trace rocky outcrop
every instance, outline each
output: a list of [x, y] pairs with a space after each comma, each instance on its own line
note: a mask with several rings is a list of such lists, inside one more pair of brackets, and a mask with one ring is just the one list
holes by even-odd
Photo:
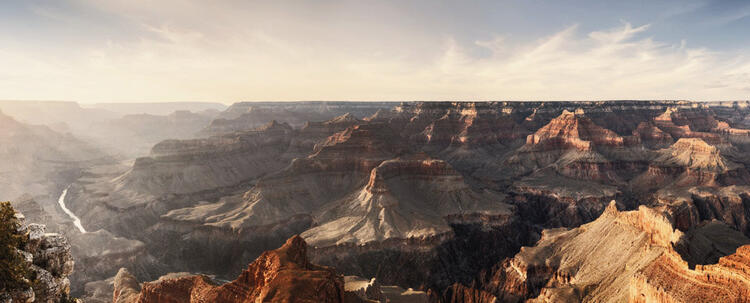
[[[517, 298], [521, 299], [539, 297], [551, 302], [557, 297], [572, 296], [573, 300], [585, 301], [614, 302], [622, 301], [627, 294], [629, 276], [639, 268], [654, 259], [680, 237], [672, 231], [670, 223], [660, 218], [649, 209], [643, 209], [637, 212], [619, 213], [613, 202], [598, 220], [571, 230], [545, 230], [541, 240], [533, 247], [523, 247], [520, 253], [506, 263], [493, 276], [491, 284], [499, 288], [494, 291], [500, 298]], [[601, 256], [593, 260], [587, 256]]]
[[507, 202], [517, 207], [520, 215], [528, 221], [548, 227], [574, 227], [596, 219], [604, 210], [608, 202], [621, 196], [622, 192], [617, 187], [574, 179], [553, 174], [541, 174], [524, 178], [514, 183], [509, 189], [510, 197]]
[[118, 272], [114, 279], [114, 292], [112, 296], [112, 303], [122, 303], [137, 302], [141, 288], [138, 282], [132, 274], [125, 268], [121, 268]]
[[611, 131], [594, 124], [591, 120], [585, 117], [583, 110], [572, 112], [563, 109], [563, 113], [533, 134], [528, 136], [526, 142], [529, 149], [536, 150], [563, 149], [571, 148], [581, 150], [591, 150], [592, 145], [611, 146], [622, 146], [624, 142], [623, 138]]
[[714, 118], [712, 113], [704, 108], [685, 108], [679, 109], [675, 107], [669, 107], [660, 115], [654, 118], [654, 122], [658, 127], [671, 135], [674, 139], [683, 138], [699, 138], [712, 144], [722, 144], [724, 141], [720, 135], [712, 132], [719, 124]]
[[546, 125], [527, 137], [526, 144], [514, 152], [509, 158], [505, 160], [504, 167], [508, 168], [516, 176], [522, 176], [540, 172], [546, 169], [557, 174], [579, 180], [589, 180], [601, 183], [610, 184], [622, 183], [631, 171], [639, 169], [638, 159], [624, 154], [628, 151], [625, 145], [629, 141], [612, 131], [597, 125], [580, 110], [575, 113], [564, 110], [562, 114], [551, 121]]
[[641, 169], [642, 151], [634, 151], [625, 145], [630, 142], [614, 132], [599, 126], [586, 116], [584, 111], [579, 109], [574, 112], [565, 111], [527, 138], [526, 144], [513, 153], [504, 163], [503, 167], [508, 169], [516, 178], [508, 189], [515, 198], [511, 201], [532, 221], [541, 223], [548, 227], [565, 226], [576, 226], [592, 220], [601, 214], [607, 202], [618, 197], [622, 192], [616, 186], [624, 184], [633, 174]]
[[651, 122], [641, 122], [638, 126], [636, 130], [633, 131], [633, 137], [637, 139], [638, 142], [649, 148], [662, 148], [667, 147], [673, 143], [674, 141], [670, 134], [660, 129], [655, 123]]
[[665, 253], [635, 274], [631, 282], [628, 301], [633, 303], [662, 302], [750, 302], [750, 244], [737, 248], [735, 253], [722, 257], [717, 264], [707, 265], [698, 265], [693, 269], [675, 253]]
[[694, 187], [675, 189], [667, 189], [661, 190], [654, 195], [655, 203], [659, 205], [664, 205], [669, 212], [675, 218], [676, 226], [682, 230], [687, 230], [703, 221], [717, 220], [723, 222], [750, 237], [750, 200], [750, 186], [732, 186], [722, 187]]
[[[295, 233], [309, 241], [314, 262], [334, 266], [345, 274], [376, 278], [383, 283], [432, 291], [438, 298], [451, 286], [450, 298], [484, 298], [484, 293], [503, 294], [498, 299], [539, 297], [548, 300], [587, 297], [596, 277], [583, 284], [546, 286], [556, 271], [538, 267], [541, 286], [532, 282], [508, 279], [512, 291], [498, 292], [499, 287], [472, 292], [477, 274], [518, 253], [520, 246], [534, 243], [539, 228], [578, 227], [601, 217], [611, 199], [617, 199], [619, 208], [636, 209], [643, 203], [661, 209], [672, 221], [671, 226], [693, 239], [711, 239], [691, 232], [713, 218], [748, 235], [747, 193], [719, 194], [750, 182], [745, 167], [750, 164], [750, 143], [740, 143], [747, 124], [741, 104], [706, 104], [685, 101], [611, 102], [406, 102], [390, 110], [382, 109], [364, 120], [357, 112], [298, 124], [272, 123], [262, 130], [225, 133], [205, 139], [166, 141], [156, 146], [151, 156], [138, 160], [126, 177], [99, 176], [83, 179], [72, 186], [69, 205], [87, 226], [107, 228], [115, 235], [141, 241], [149, 252], [170, 271], [204, 272], [221, 278], [236, 277], [238, 269]], [[221, 114], [228, 121], [247, 114], [259, 117], [282, 110], [295, 111], [294, 104], [269, 106], [247, 103]], [[705, 259], [718, 260], [724, 250], [698, 249], [700, 256], [685, 257], [689, 264], [701, 264]], [[642, 228], [618, 219], [609, 221], [630, 226], [633, 233]], [[552, 260], [568, 258], [560, 254], [554, 254]], [[137, 268], [130, 271], [140, 278]]]
[[681, 138], [669, 148], [660, 151], [660, 155], [654, 160], [657, 164], [684, 167], [695, 170], [701, 170], [723, 172], [737, 168], [739, 164], [730, 162], [722, 157], [718, 148], [708, 144], [704, 141], [698, 138]]
[[659, 150], [649, 164], [648, 170], [632, 181], [633, 185], [640, 188], [661, 188], [669, 186], [677, 187], [700, 186], [723, 186], [737, 184], [746, 184], [750, 179], [750, 173], [740, 164], [727, 159], [723, 156], [718, 148], [698, 138], [682, 138], [668, 148]]
[[[534, 302], [621, 302], [649, 291], [645, 281], [652, 281], [647, 273], [656, 273], [663, 276], [672, 271], [661, 267], [666, 260], [679, 260], [680, 267], [688, 268], [688, 260], [705, 264], [711, 260], [711, 255], [732, 253], [739, 245], [748, 244], [750, 240], [720, 223], [696, 227], [686, 234], [675, 228], [674, 218], [662, 209], [655, 209], [642, 206], [636, 211], [620, 212], [613, 201], [597, 220], [573, 229], [557, 229], [545, 230], [536, 246], [523, 248], [516, 256], [499, 263], [494, 271], [480, 279], [481, 286], [469, 291], [463, 289], [462, 293], [475, 293], [479, 290], [491, 293], [500, 301], [514, 302], [530, 299]], [[657, 285], [652, 289], [665, 290]], [[669, 278], [665, 278], [663, 283], [669, 283]], [[635, 290], [641, 293], [633, 296]], [[681, 279], [679, 274], [674, 279]]]
[[25, 222], [25, 217], [17, 212], [16, 217], [21, 226], [17, 232], [27, 238], [25, 247], [19, 249], [20, 253], [30, 270], [33, 278], [29, 289], [6, 292], [0, 292], [0, 302], [37, 302], [54, 303], [69, 300], [70, 284], [68, 277], [72, 272], [74, 264], [70, 246], [65, 237], [56, 233], [46, 233], [44, 225]]
[[456, 222], [467, 223], [475, 220], [490, 224], [505, 225], [512, 214], [512, 209], [503, 203], [503, 196], [487, 192], [475, 192], [468, 187], [461, 176], [445, 162], [418, 155], [414, 157], [407, 157], [384, 161], [371, 171], [368, 183], [361, 189], [338, 201], [334, 201], [320, 209], [314, 219], [319, 225], [301, 234], [313, 245], [319, 248], [349, 243], [360, 245], [392, 239], [415, 239], [435, 237], [452, 231], [449, 224]]
[[105, 280], [113, 276], [123, 267], [127, 268], [140, 279], [152, 279], [167, 271], [165, 267], [148, 252], [145, 244], [140, 241], [115, 236], [105, 230], [84, 233], [71, 236], [71, 250], [77, 265], [76, 271], [70, 275], [71, 285], [77, 295], [82, 294], [81, 290], [85, 290], [86, 282], [95, 281], [106, 284]]
[[164, 278], [154, 282], [145, 282], [138, 296], [133, 295], [138, 288], [131, 275], [121, 270], [115, 281], [114, 301], [120, 303], [139, 302], [143, 303], [152, 302], [283, 302], [344, 302], [344, 285], [342, 277], [337, 275], [335, 270], [309, 263], [307, 256], [307, 246], [302, 238], [296, 236], [289, 239], [281, 248], [266, 252], [248, 266], [236, 280], [222, 285], [217, 285], [206, 276], [189, 276], [174, 278]]

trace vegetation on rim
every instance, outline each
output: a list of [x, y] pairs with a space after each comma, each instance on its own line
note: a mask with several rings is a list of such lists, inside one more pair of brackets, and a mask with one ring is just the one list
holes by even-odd
[[28, 238], [23, 234], [19, 234], [18, 231], [20, 224], [15, 216], [15, 211], [9, 202], [0, 202], [0, 292], [15, 290], [25, 289], [30, 286], [32, 278], [32, 273], [19, 250], [26, 246]]

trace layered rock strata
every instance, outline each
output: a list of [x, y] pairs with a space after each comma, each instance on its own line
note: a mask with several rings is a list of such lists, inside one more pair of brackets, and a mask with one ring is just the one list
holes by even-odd
[[678, 255], [674, 253], [665, 253], [653, 262], [635, 274], [631, 282], [628, 301], [634, 303], [657, 302], [750, 302], [750, 244], [737, 248], [735, 253], [722, 257], [717, 264], [707, 265], [698, 265], [693, 269], [689, 268], [687, 263]]
[[248, 266], [236, 280], [219, 286], [206, 276], [165, 277], [157, 281], [144, 283], [140, 290], [138, 285], [127, 271], [121, 270], [115, 279], [114, 302], [122, 303], [139, 302], [143, 303], [152, 302], [309, 302], [344, 302], [344, 281], [333, 269], [311, 264], [308, 260], [306, 253], [307, 247], [303, 239], [299, 237], [292, 237], [281, 248], [266, 252]]
[[[103, 227], [118, 235], [139, 240], [172, 271], [185, 270], [212, 273], [224, 278], [236, 276], [235, 271], [267, 249], [276, 247], [292, 234], [300, 233], [313, 244], [312, 257], [318, 263], [335, 266], [344, 273], [376, 278], [384, 283], [425, 290], [433, 289], [436, 296], [458, 281], [467, 286], [478, 273], [535, 241], [534, 232], [541, 227], [575, 227], [593, 220], [605, 211], [609, 200], [618, 199], [620, 208], [635, 209], [640, 204], [665, 206], [677, 229], [686, 233], [708, 220], [717, 219], [747, 234], [747, 199], [740, 189], [747, 181], [750, 145], [744, 141], [746, 103], [698, 103], [683, 101], [647, 102], [625, 101], [617, 102], [406, 102], [390, 110], [381, 110], [364, 120], [360, 114], [342, 115], [326, 122], [310, 122], [298, 129], [274, 122], [269, 129], [282, 129], [275, 138], [270, 132], [261, 137], [276, 141], [248, 152], [229, 153], [238, 141], [224, 142], [222, 138], [252, 135], [224, 135], [208, 138], [204, 147], [194, 141], [165, 141], [150, 159], [136, 165], [142, 176], [132, 172], [107, 186], [98, 182], [73, 185], [71, 206], [91, 227]], [[202, 182], [196, 177], [213, 174], [223, 183]], [[224, 118], [231, 119], [243, 114], [233, 110]], [[689, 263], [697, 265], [703, 257], [691, 257]], [[706, 253], [716, 260], [722, 253]], [[258, 164], [242, 165], [249, 158]], [[219, 163], [208, 168], [203, 163]]]
[[[739, 246], [750, 243], [750, 240], [721, 223], [698, 226], [684, 233], [674, 227], [674, 218], [660, 209], [654, 209], [642, 206], [638, 211], [618, 212], [614, 200], [597, 220], [573, 229], [555, 229], [545, 230], [540, 241], [534, 247], [524, 247], [517, 255], [498, 264], [495, 270], [480, 279], [480, 286], [473, 288], [458, 285], [450, 288], [451, 294], [446, 302], [461, 302], [450, 298], [475, 297], [482, 292], [492, 294], [493, 298], [484, 298], [476, 302], [492, 302], [492, 299], [502, 302], [516, 302], [528, 300], [532, 302], [621, 302], [629, 300], [637, 302], [649, 302], [653, 299], [664, 300], [658, 302], [688, 302], [703, 297], [731, 298], [743, 295], [746, 281], [741, 278], [744, 269], [738, 268], [739, 277], [728, 268], [723, 278], [713, 279], [712, 274], [702, 274], [703, 270], [717, 272], [743, 260], [746, 248]], [[701, 277], [711, 285], [699, 289], [706, 292], [701, 296], [686, 295], [684, 290], [693, 285], [706, 285], [694, 277]], [[691, 270], [686, 259], [699, 264], [715, 261], [713, 256], [731, 254], [736, 248], [737, 254], [719, 259], [719, 265], [697, 265], [695, 271]], [[669, 286], [674, 280], [676, 285]]]

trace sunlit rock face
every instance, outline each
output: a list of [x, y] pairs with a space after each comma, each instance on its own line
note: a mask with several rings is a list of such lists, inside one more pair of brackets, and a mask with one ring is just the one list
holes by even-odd
[[[711, 145], [698, 138], [681, 138], [671, 146], [657, 151], [649, 164], [648, 170], [633, 181], [634, 186], [655, 189], [673, 186], [683, 187], [696, 186], [706, 186], [715, 187], [748, 184], [750, 177], [743, 164], [727, 159], [718, 147]], [[736, 152], [729, 149], [724, 150], [731, 155]]]
[[281, 247], [275, 250], [265, 252], [253, 262], [233, 281], [219, 286], [209, 278], [201, 275], [190, 275], [179, 277], [166, 276], [156, 281], [144, 283], [141, 288], [127, 271], [121, 270], [115, 279], [114, 301], [123, 303], [138, 302], [289, 302], [326, 302], [335, 303], [344, 302], [344, 280], [333, 269], [312, 264], [307, 259], [307, 246], [301, 237], [292, 237]]
[[361, 245], [393, 239], [426, 238], [451, 233], [450, 223], [454, 221], [461, 222], [469, 222], [474, 217], [486, 220], [496, 220], [503, 225], [512, 214], [512, 208], [502, 202], [503, 196], [486, 192], [477, 192], [467, 186], [462, 177], [444, 161], [431, 159], [423, 155], [385, 160], [372, 169], [367, 184], [359, 190], [344, 198], [324, 206], [325, 211], [316, 216], [316, 221], [320, 224], [302, 234], [311, 244], [320, 247], [344, 244], [354, 244]]
[[[750, 243], [749, 239], [722, 223], [697, 226], [686, 234], [675, 228], [673, 218], [661, 209], [654, 209], [643, 206], [636, 211], [618, 211], [614, 200], [597, 220], [573, 229], [546, 229], [535, 246], [522, 248], [516, 256], [502, 261], [491, 271], [482, 276], [478, 287], [469, 288], [460, 285], [451, 287], [451, 293], [476, 296], [487, 292], [497, 301], [510, 302], [529, 300], [533, 302], [621, 302], [625, 301], [650, 302], [655, 298], [659, 302], [693, 302], [690, 295], [685, 293], [682, 288], [688, 288], [692, 278], [696, 284], [706, 285], [704, 291], [714, 291], [719, 298], [737, 298], [743, 296], [747, 287], [742, 266], [726, 269], [724, 276], [729, 278], [710, 279], [701, 271], [705, 269], [719, 273], [723, 268], [744, 260], [747, 248], [740, 246]], [[705, 264], [716, 261], [713, 256], [730, 254], [736, 250], [736, 255], [722, 257], [717, 265], [698, 265], [695, 271], [688, 268], [688, 264]], [[696, 277], [712, 282], [707, 285]], [[477, 302], [493, 302], [486, 298]], [[734, 274], [735, 269], [740, 275]]]
[[[204, 139], [168, 140], [156, 145], [149, 156], [120, 171], [106, 174], [92, 171], [71, 187], [69, 206], [92, 231], [102, 227], [114, 235], [143, 242], [144, 256], [151, 256], [164, 265], [160, 273], [186, 271], [213, 274], [223, 279], [234, 279], [246, 264], [298, 233], [310, 244], [310, 258], [316, 263], [336, 267], [341, 273], [377, 279], [380, 284], [431, 292], [432, 299], [486, 302], [540, 298], [549, 301], [626, 298], [628, 293], [592, 293], [605, 277], [617, 280], [636, 271], [613, 269], [607, 276], [587, 275], [597, 265], [571, 262], [586, 250], [598, 255], [614, 254], [643, 266], [676, 242], [669, 235], [682, 233], [697, 240], [684, 242], [693, 254], [674, 248], [690, 265], [726, 256], [731, 251], [703, 249], [707, 222], [715, 219], [731, 237], [750, 236], [747, 188], [750, 141], [747, 103], [696, 103], [684, 101], [620, 102], [407, 102], [388, 108], [349, 114], [338, 112], [329, 118], [304, 122], [272, 121], [250, 130], [228, 128]], [[523, 251], [536, 251], [540, 259], [548, 249], [563, 251], [564, 243], [607, 243], [608, 234], [633, 245], [635, 252], [626, 247], [615, 252], [581, 244], [582, 249], [551, 254], [538, 264]], [[265, 117], [267, 110], [245, 105], [223, 112], [222, 119], [238, 119], [245, 114]], [[514, 268], [527, 267], [527, 278], [514, 277]], [[543, 228], [567, 228], [545, 231], [537, 249], [531, 249]], [[614, 210], [636, 210], [642, 205], [649, 207], [628, 216]], [[493, 287], [485, 281], [497, 274]], [[578, 235], [598, 227], [601, 232]], [[618, 207], [609, 206], [614, 198]]]
[[583, 110], [577, 111], [578, 113], [571, 112], [564, 110], [562, 114], [533, 134], [528, 136], [526, 143], [531, 150], [562, 149], [572, 148], [585, 151], [591, 149], [592, 145], [615, 146], [619, 146], [623, 145], [623, 138], [617, 136], [614, 132], [594, 124], [590, 119], [583, 117]]
[[672, 253], [666, 253], [638, 272], [631, 281], [628, 301], [636, 303], [655, 302], [747, 302], [750, 297], [750, 244], [737, 248], [735, 253], [722, 257], [717, 264], [707, 265], [697, 265], [694, 269], [688, 267], [688, 263], [681, 259], [679, 255]]

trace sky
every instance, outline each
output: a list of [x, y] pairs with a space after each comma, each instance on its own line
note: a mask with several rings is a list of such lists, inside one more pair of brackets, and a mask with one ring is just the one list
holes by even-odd
[[0, 99], [33, 100], [66, 100], [84, 102], [206, 101], [230, 103], [240, 101], [349, 100], [591, 100], [636, 99], [748, 100], [750, 95], [750, 1], [681, 0], [677, 1], [528, 0], [524, 1], [442, 1], [438, 0], [390, 1], [318, 1], [88, 0], [7, 0], [0, 3]]

